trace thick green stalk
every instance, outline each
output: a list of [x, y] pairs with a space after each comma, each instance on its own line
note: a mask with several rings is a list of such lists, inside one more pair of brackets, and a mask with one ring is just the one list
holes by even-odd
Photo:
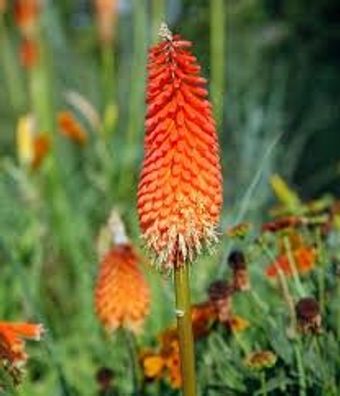
[[210, 39], [211, 57], [211, 96], [214, 108], [215, 118], [216, 116], [217, 125], [220, 125], [223, 117], [223, 98], [225, 87], [225, 61], [226, 57], [225, 52], [225, 40], [226, 36], [225, 21], [225, 0], [211, 0], [210, 5]]
[[174, 277], [176, 301], [176, 307], [177, 325], [179, 338], [180, 352], [181, 366], [182, 382], [183, 396], [196, 396], [196, 390], [195, 364], [194, 353], [194, 347], [191, 317], [191, 311], [188, 266], [186, 263], [176, 268], [174, 272]]
[[152, 42], [156, 42], [161, 22], [165, 21], [165, 1], [163, 0], [152, 0]]

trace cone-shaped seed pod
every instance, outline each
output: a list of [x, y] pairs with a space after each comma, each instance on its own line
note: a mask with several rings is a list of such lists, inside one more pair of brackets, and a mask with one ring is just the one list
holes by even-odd
[[144, 159], [138, 189], [138, 211], [142, 232], [148, 246], [155, 252], [161, 269], [171, 269], [187, 260], [192, 261], [196, 253], [200, 251], [202, 245], [208, 245], [216, 239], [215, 229], [219, 219], [222, 201], [222, 181], [217, 136], [210, 103], [207, 99], [206, 80], [199, 75], [200, 68], [190, 51], [191, 43], [182, 39], [179, 35], [173, 36], [164, 24], [161, 30], [163, 41], [150, 49], [148, 63], [146, 131]]

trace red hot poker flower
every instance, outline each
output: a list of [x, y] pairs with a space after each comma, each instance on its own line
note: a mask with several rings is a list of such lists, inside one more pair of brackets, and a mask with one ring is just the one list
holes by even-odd
[[156, 253], [161, 268], [170, 269], [188, 259], [193, 260], [194, 255], [200, 251], [202, 244], [209, 244], [216, 239], [215, 229], [219, 219], [222, 201], [222, 180], [216, 129], [211, 106], [207, 99], [206, 80], [199, 75], [200, 68], [190, 51], [191, 43], [182, 39], [179, 35], [172, 36], [171, 32], [164, 26], [160, 33], [164, 40], [150, 49], [148, 63], [146, 131], [144, 159], [138, 189], [138, 212], [143, 235], [149, 247]]
[[40, 340], [40, 339], [44, 331], [42, 324], [19, 323], [5, 322], [0, 322], [0, 361], [13, 377], [14, 382], [17, 382], [17, 374], [16, 369], [19, 369], [23, 363], [27, 362], [28, 356], [25, 350], [25, 344], [24, 339]]

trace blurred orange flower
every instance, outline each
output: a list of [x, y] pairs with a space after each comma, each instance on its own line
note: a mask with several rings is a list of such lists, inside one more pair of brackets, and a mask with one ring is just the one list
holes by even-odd
[[31, 38], [35, 35], [37, 28], [37, 19], [39, 15], [41, 8], [41, 0], [15, 0], [14, 7], [14, 12], [15, 20], [22, 34], [27, 38]]
[[32, 168], [36, 169], [40, 167], [43, 161], [46, 157], [50, 150], [50, 140], [48, 135], [43, 133], [40, 134], [34, 137], [33, 144], [33, 149], [34, 155], [32, 161]]
[[234, 332], [241, 332], [247, 329], [250, 325], [249, 321], [241, 317], [236, 315], [232, 315], [230, 319], [228, 321], [228, 326], [229, 326], [231, 331]]
[[[307, 246], [302, 246], [292, 252], [292, 253], [297, 271], [302, 274], [310, 271], [314, 268], [316, 259], [316, 252], [315, 248]], [[268, 278], [276, 278], [278, 274], [278, 268], [282, 270], [286, 276], [291, 276], [293, 272], [287, 253], [277, 257], [276, 261], [271, 264], [266, 268], [265, 273]]]
[[150, 351], [143, 351], [140, 355], [140, 361], [145, 377], [149, 379], [155, 380], [163, 378], [167, 380], [173, 389], [179, 389], [182, 383], [180, 365], [179, 344], [177, 332], [175, 328], [171, 327], [165, 330], [159, 337], [160, 343], [160, 348], [158, 353]]
[[4, 13], [6, 11], [7, 7], [7, 0], [0, 0], [0, 13]]
[[88, 138], [87, 134], [82, 126], [70, 111], [63, 111], [58, 114], [57, 120], [59, 128], [61, 133], [75, 143], [82, 146], [86, 143]]
[[215, 230], [218, 222], [222, 203], [222, 180], [216, 126], [213, 119], [211, 106], [207, 99], [206, 80], [200, 76], [200, 67], [189, 49], [192, 43], [184, 40], [178, 35], [173, 36], [165, 24], [161, 29], [160, 35], [164, 40], [150, 49], [148, 63], [147, 102], [145, 149], [144, 158], [138, 189], [138, 210], [141, 230], [147, 245], [155, 252], [160, 268], [168, 270], [188, 260], [192, 261], [196, 253], [200, 252], [202, 244], [211, 244], [216, 238]]
[[23, 66], [28, 69], [33, 67], [37, 62], [39, 54], [39, 49], [37, 44], [36, 41], [29, 39], [25, 39], [21, 42], [20, 51], [20, 59]]
[[111, 332], [116, 330], [119, 327], [124, 327], [134, 332], [139, 331], [149, 311], [150, 301], [150, 290], [139, 267], [140, 259], [130, 242], [125, 244], [119, 244], [111, 248], [111, 250], [105, 254], [101, 261], [98, 278], [96, 283], [95, 294], [95, 305], [96, 313], [100, 321], [107, 330]]
[[117, 18], [118, 4], [118, 0], [95, 0], [96, 14], [97, 23], [100, 41], [104, 43], [111, 42], [114, 37], [114, 32]]
[[[44, 331], [42, 324], [19, 323], [5, 322], [0, 322], [0, 359], [2, 364], [10, 373], [14, 374], [16, 372], [12, 369], [20, 368], [27, 360], [28, 356], [25, 350], [25, 343], [24, 339], [40, 340], [40, 339]], [[12, 379], [16, 381], [17, 377]]]

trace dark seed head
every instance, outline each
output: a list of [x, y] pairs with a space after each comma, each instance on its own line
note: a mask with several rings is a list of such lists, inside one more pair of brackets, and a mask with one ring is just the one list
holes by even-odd
[[221, 280], [217, 280], [210, 284], [210, 285], [208, 289], [208, 294], [211, 301], [215, 301], [228, 298], [229, 297], [233, 294], [233, 288], [225, 281]]
[[310, 297], [308, 297], [300, 299], [296, 305], [296, 312], [297, 318], [303, 320], [308, 321], [313, 320], [316, 316], [320, 314], [320, 309], [319, 304], [314, 298]]
[[234, 270], [245, 269], [246, 267], [246, 262], [245, 257], [242, 251], [238, 250], [234, 250], [229, 254], [228, 261], [229, 266]]

